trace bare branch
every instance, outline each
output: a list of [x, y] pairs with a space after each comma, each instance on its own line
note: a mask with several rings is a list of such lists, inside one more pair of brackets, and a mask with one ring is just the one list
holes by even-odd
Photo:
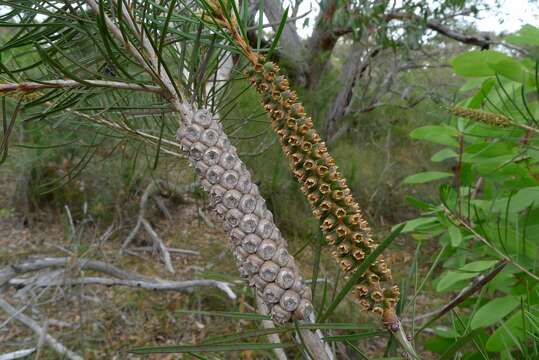
[[66, 357], [71, 360], [84, 360], [81, 356], [73, 352], [67, 348], [61, 343], [49, 334], [45, 334], [43, 329], [39, 326], [37, 322], [25, 315], [17, 309], [12, 306], [7, 302], [0, 298], [0, 308], [3, 310], [13, 318], [31, 329], [40, 337], [43, 337], [44, 341], [55, 351], [59, 354]]
[[125, 286], [142, 289], [158, 291], [191, 291], [195, 287], [215, 287], [226, 293], [230, 299], [234, 300], [238, 297], [232, 290], [229, 283], [213, 280], [202, 279], [198, 280], [174, 281], [168, 281], [160, 279], [157, 281], [131, 280], [97, 277], [79, 277], [81, 278], [70, 279], [48, 278], [40, 278], [37, 282], [33, 279], [21, 278], [10, 279], [9, 283], [11, 286], [22, 287], [28, 286], [47, 287], [53, 286], [58, 287], [81, 285]]

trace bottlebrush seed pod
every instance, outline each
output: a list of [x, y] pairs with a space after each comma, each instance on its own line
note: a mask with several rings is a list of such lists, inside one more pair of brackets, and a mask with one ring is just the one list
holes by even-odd
[[[237, 150], [230, 143], [222, 127], [207, 108], [190, 114], [191, 118], [177, 130], [177, 138], [181, 147], [188, 155], [190, 165], [194, 167], [203, 189], [208, 192], [210, 205], [223, 220], [223, 228], [227, 230], [241, 277], [249, 278], [249, 284], [255, 287], [262, 293], [265, 300], [276, 322], [288, 321], [293, 315], [296, 320], [302, 314], [307, 314], [312, 307], [307, 289], [301, 282], [294, 259], [286, 250], [286, 242], [274, 224], [272, 214], [268, 211], [264, 200], [260, 195], [257, 187], [251, 179], [249, 172], [237, 155]], [[257, 79], [260, 88], [265, 89], [265, 79]], [[281, 297], [288, 290], [284, 303], [286, 309], [280, 304]], [[300, 288], [290, 289], [297, 280]], [[295, 301], [300, 305], [293, 309], [291, 304]]]
[[459, 117], [496, 126], [508, 126], [511, 122], [510, 118], [503, 115], [498, 114], [484, 111], [476, 109], [472, 109], [459, 106], [457, 106], [450, 109], [451, 113]]
[[[257, 90], [262, 95], [263, 105], [271, 104], [272, 126], [279, 136], [284, 152], [289, 160], [294, 174], [301, 184], [301, 188], [311, 205], [314, 216], [320, 219], [320, 226], [326, 237], [326, 241], [340, 250], [335, 252], [336, 259], [344, 272], [351, 271], [371, 253], [376, 245], [372, 240], [371, 231], [367, 223], [363, 218], [359, 207], [342, 175], [339, 171], [332, 156], [327, 152], [327, 147], [314, 127], [310, 118], [306, 115], [303, 105], [297, 101], [297, 96], [284, 82], [285, 76], [279, 72], [279, 68], [270, 62], [265, 62], [262, 56], [252, 53], [249, 59], [253, 64], [254, 72], [250, 73], [251, 79], [272, 78], [272, 82], [266, 81], [267, 86], [258, 85]], [[396, 293], [380, 292], [380, 282], [390, 279], [390, 270], [378, 266], [359, 280], [358, 285], [368, 289], [369, 293], [378, 291], [375, 296], [382, 295], [383, 319], [395, 318], [391, 314], [395, 313], [393, 307], [396, 302]], [[367, 310], [373, 309], [372, 300], [362, 299], [361, 306]], [[281, 111], [277, 118], [272, 114], [277, 110]], [[275, 96], [276, 91], [280, 96]], [[376, 313], [381, 313], [377, 308]]]

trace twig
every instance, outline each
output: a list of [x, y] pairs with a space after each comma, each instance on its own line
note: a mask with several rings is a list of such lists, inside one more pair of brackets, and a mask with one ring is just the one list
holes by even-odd
[[215, 287], [226, 293], [230, 299], [234, 300], [238, 297], [232, 290], [229, 283], [213, 280], [204, 279], [196, 280], [176, 281], [156, 280], [152, 281], [119, 279], [98, 277], [82, 277], [74, 279], [60, 279], [56, 278], [40, 279], [37, 283], [34, 279], [20, 278], [10, 279], [9, 284], [16, 287], [35, 286], [39, 287], [87, 285], [118, 286], [123, 286], [158, 291], [191, 291], [195, 287]]
[[0, 93], [12, 92], [16, 91], [25, 93], [48, 88], [67, 88], [87, 86], [90, 85], [98, 87], [106, 87], [118, 89], [142, 91], [156, 93], [161, 93], [162, 89], [157, 86], [136, 84], [116, 81], [90, 80], [83, 80], [79, 81], [71, 80], [45, 80], [47, 81], [31, 82], [33, 81], [17, 83], [0, 83]]
[[172, 264], [170, 255], [164, 242], [153, 228], [149, 222], [144, 218], [142, 218], [141, 221], [144, 228], [148, 234], [149, 234], [153, 241], [155, 246], [158, 250], [165, 265], [166, 269], [170, 272], [174, 274], [175, 272], [174, 268]]
[[20, 312], [4, 300], [0, 298], [0, 308], [8, 314], [14, 319], [25, 325], [30, 328], [39, 336], [43, 336], [44, 341], [55, 351], [59, 354], [66, 357], [71, 360], [84, 360], [81, 356], [73, 352], [67, 348], [61, 343], [49, 334], [44, 334], [44, 330], [34, 320]]
[[[440, 309], [420, 317], [422, 318], [434, 316], [430, 320], [415, 333], [414, 337], [416, 336], [435, 321], [443, 316], [460, 304], [469, 297], [484, 287], [489, 282], [496, 277], [497, 274], [504, 269], [504, 267], [510, 262], [506, 259], [502, 259], [495, 264], [491, 271], [484, 275], [482, 274], [473, 279], [471, 284], [465, 288], [454, 298], [447, 304]], [[413, 321], [420, 319], [416, 317]]]
[[[182, 255], [195, 256], [199, 256], [200, 252], [199, 251], [183, 249], [173, 248], [168, 248], [169, 253], [173, 254]], [[153, 251], [153, 248], [149, 246], [143, 246], [141, 247], [132, 247], [131, 250], [134, 251]]]
[[0, 360], [13, 360], [26, 357], [36, 351], [35, 347], [30, 349], [25, 349], [12, 352], [0, 355]]

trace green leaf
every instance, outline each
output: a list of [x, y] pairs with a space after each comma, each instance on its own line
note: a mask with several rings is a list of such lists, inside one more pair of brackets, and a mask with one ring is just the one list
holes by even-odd
[[454, 174], [453, 173], [434, 171], [428, 171], [409, 176], [404, 179], [404, 183], [409, 184], [413, 184], [424, 183], [445, 178], [454, 176]]
[[506, 297], [501, 297], [493, 299], [479, 309], [475, 314], [471, 320], [471, 328], [476, 329], [489, 326], [500, 320], [509, 314], [520, 305], [520, 297], [508, 296]]
[[495, 70], [490, 67], [489, 64], [495, 63], [512, 58], [502, 53], [491, 50], [486, 51], [472, 51], [458, 55], [452, 59], [451, 63], [456, 74], [465, 77], [482, 77], [495, 75]]
[[459, 155], [453, 150], [449, 148], [444, 148], [436, 153], [431, 157], [431, 161], [436, 162], [440, 162], [448, 159], [455, 158]]
[[450, 238], [451, 244], [453, 247], [457, 247], [462, 243], [463, 237], [461, 232], [459, 228], [453, 225], [450, 225], [448, 231], [449, 236]]
[[405, 223], [406, 224], [402, 231], [404, 233], [413, 231], [421, 227], [426, 225], [430, 225], [434, 224], [438, 222], [438, 218], [436, 217], [423, 217], [411, 220], [410, 220]]
[[436, 289], [439, 292], [445, 291], [460, 281], [470, 279], [476, 276], [481, 272], [493, 266], [497, 261], [484, 260], [482, 261], [478, 261], [467, 264], [455, 271], [448, 271], [441, 276], [437, 284]]
[[429, 125], [415, 129], [409, 134], [412, 139], [429, 141], [435, 143], [454, 147], [458, 147], [458, 141], [454, 138], [458, 135], [458, 131], [455, 128], [447, 126], [433, 125]]
[[269, 350], [279, 348], [287, 348], [296, 346], [295, 344], [285, 343], [238, 343], [234, 344], [219, 344], [201, 345], [197, 346], [191, 345], [164, 346], [160, 347], [145, 347], [135, 348], [129, 351], [130, 353], [139, 354], [162, 353], [187, 353], [210, 352], [224, 352], [233, 351], [256, 350]]
[[519, 31], [514, 34], [507, 36], [505, 40], [510, 43], [518, 45], [526, 45], [539, 46], [539, 29], [536, 27], [529, 24], [525, 24]]
[[510, 59], [505, 59], [498, 62], [493, 63], [489, 63], [489, 67], [495, 71], [496, 73], [508, 78], [509, 79], [521, 83], [525, 83], [528, 77], [528, 74], [524, 66], [517, 61], [513, 59], [509, 58]]
[[486, 350], [493, 352], [501, 352], [507, 348], [510, 349], [516, 346], [515, 340], [522, 340], [524, 337], [524, 317], [522, 311], [518, 311], [493, 333], [486, 342]]

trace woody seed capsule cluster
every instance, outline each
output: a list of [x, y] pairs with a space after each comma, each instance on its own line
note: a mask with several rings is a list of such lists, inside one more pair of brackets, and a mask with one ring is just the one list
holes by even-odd
[[450, 108], [449, 111], [456, 116], [491, 125], [498, 126], [506, 126], [510, 125], [510, 119], [506, 116], [494, 113], [484, 111], [476, 109], [473, 109], [457, 106], [456, 107]]
[[203, 189], [209, 193], [210, 205], [223, 221], [223, 225], [229, 236], [239, 270], [241, 275], [249, 280], [249, 285], [254, 286], [271, 311], [272, 319], [279, 324], [293, 319], [306, 319], [312, 311], [310, 288], [304, 285], [293, 257], [287, 251], [287, 244], [273, 221], [272, 213], [267, 209], [265, 201], [260, 194], [257, 185], [251, 180], [250, 173], [238, 156], [236, 149], [230, 142], [221, 125], [206, 108], [193, 113], [189, 122], [178, 130], [177, 139], [188, 156], [190, 164], [194, 167]]
[[[278, 136], [284, 152], [290, 163], [291, 168], [311, 206], [314, 216], [318, 218], [327, 243], [334, 247], [333, 255], [344, 272], [352, 272], [377, 246], [372, 238], [370, 229], [352, 195], [351, 191], [318, 133], [313, 127], [312, 119], [306, 115], [302, 104], [297, 101], [296, 93], [289, 88], [288, 80], [279, 73], [279, 67], [272, 62], [264, 62], [263, 57], [256, 55], [251, 58], [253, 65], [247, 69], [247, 74], [258, 92], [262, 95], [263, 106], [272, 120], [272, 125]], [[398, 323], [395, 313], [395, 307], [399, 294], [398, 286], [383, 287], [383, 284], [392, 280], [391, 272], [384, 260], [379, 257], [363, 275], [355, 290], [355, 294], [362, 309], [373, 312], [383, 317], [385, 322], [389, 325]]]

